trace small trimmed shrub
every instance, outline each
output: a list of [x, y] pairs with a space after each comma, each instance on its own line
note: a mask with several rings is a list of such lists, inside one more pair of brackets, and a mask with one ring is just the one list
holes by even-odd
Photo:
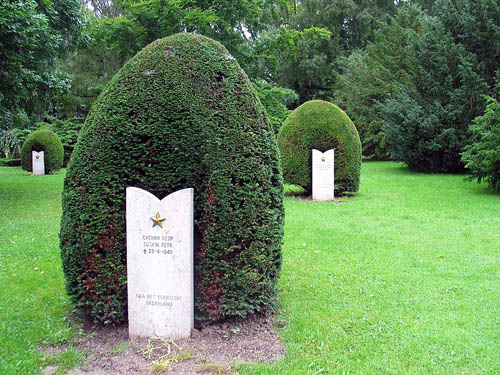
[[153, 42], [126, 63], [111, 81], [94, 104], [81, 131], [69, 164], [63, 191], [60, 241], [67, 291], [75, 304], [88, 312], [95, 321], [105, 324], [117, 324], [126, 321], [127, 297], [125, 198], [126, 187], [133, 186], [147, 190], [160, 198], [180, 189], [193, 187], [195, 192], [195, 302], [197, 319], [216, 320], [234, 316], [241, 317], [274, 307], [276, 299], [276, 284], [281, 264], [281, 248], [283, 232], [283, 185], [278, 150], [274, 133], [265, 111], [244, 71], [222, 45], [208, 38], [191, 34], [177, 34]]
[[11, 159], [0, 159], [0, 166], [15, 167], [21, 166], [21, 159], [19, 158], [13, 158]]
[[496, 99], [486, 96], [487, 106], [483, 115], [476, 117], [469, 129], [472, 134], [472, 144], [465, 147], [465, 150], [462, 155], [462, 160], [471, 173], [471, 179], [477, 178], [479, 183], [484, 179], [495, 191], [500, 192], [500, 104]]
[[335, 148], [335, 193], [356, 192], [359, 188], [359, 184], [361, 164], [361, 142], [356, 128], [345, 112], [332, 103], [320, 100], [313, 100], [305, 103], [294, 110], [285, 121], [278, 135], [278, 143], [282, 158], [283, 174], [286, 182], [303, 187], [308, 192], [312, 192], [311, 179], [312, 149], [317, 149], [322, 152]]
[[45, 173], [49, 174], [60, 169], [63, 163], [64, 151], [61, 141], [55, 133], [49, 130], [42, 130], [44, 129], [35, 131], [28, 136], [23, 144], [21, 151], [22, 168], [28, 171], [32, 171], [32, 151], [38, 151], [36, 152], [44, 151]]

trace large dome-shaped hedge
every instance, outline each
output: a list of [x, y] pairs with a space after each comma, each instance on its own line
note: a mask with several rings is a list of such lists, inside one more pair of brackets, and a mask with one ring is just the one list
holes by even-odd
[[39, 151], [44, 151], [44, 157], [45, 173], [49, 174], [60, 169], [63, 165], [64, 149], [60, 139], [53, 131], [43, 129], [32, 132], [26, 139], [21, 149], [21, 163], [23, 170], [32, 171], [32, 151], [41, 152]]
[[179, 189], [193, 187], [195, 191], [195, 287], [197, 319], [217, 319], [233, 316], [242, 316], [265, 309], [274, 304], [276, 295], [276, 283], [280, 268], [283, 225], [282, 180], [278, 150], [272, 128], [247, 76], [235, 60], [222, 45], [208, 38], [191, 34], [177, 34], [154, 42], [143, 49], [119, 71], [94, 104], [81, 132], [69, 165], [64, 187], [61, 238], [62, 258], [68, 292], [76, 304], [87, 309], [95, 320], [107, 323], [118, 323], [126, 320], [126, 269], [125, 190], [127, 186], [135, 186], [149, 191], [161, 198]]
[[330, 149], [335, 149], [335, 193], [356, 192], [359, 188], [359, 184], [361, 164], [361, 144], [358, 132], [346, 113], [334, 104], [320, 100], [312, 100], [303, 104], [290, 113], [280, 130], [278, 137], [278, 143], [282, 158], [283, 174], [286, 182], [302, 186], [306, 191], [311, 192], [311, 180], [312, 148], [324, 152]]

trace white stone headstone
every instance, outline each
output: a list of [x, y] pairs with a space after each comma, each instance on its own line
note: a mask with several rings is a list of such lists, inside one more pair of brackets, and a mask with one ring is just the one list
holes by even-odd
[[194, 325], [193, 235], [193, 189], [189, 188], [177, 191], [160, 200], [147, 191], [134, 187], [128, 187], [126, 191], [127, 254], [128, 304], [129, 337], [159, 337], [176, 339], [189, 337]]
[[32, 171], [34, 176], [44, 175], [45, 173], [44, 160], [44, 151], [36, 152], [37, 151], [32, 151]]
[[334, 150], [332, 149], [323, 153], [318, 150], [314, 149], [312, 151], [312, 199], [319, 201], [326, 201], [334, 198]]

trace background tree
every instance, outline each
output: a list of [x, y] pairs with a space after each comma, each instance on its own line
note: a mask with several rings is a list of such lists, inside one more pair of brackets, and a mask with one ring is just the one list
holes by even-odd
[[457, 0], [453, 1], [443, 0], [437, 0], [433, 8], [433, 12], [453, 38], [456, 43], [461, 45], [470, 53], [475, 55], [478, 63], [477, 70], [489, 87], [488, 94], [492, 95], [495, 84], [495, 76], [496, 72], [500, 67], [500, 2], [492, 0]]
[[272, 125], [276, 135], [277, 135], [281, 126], [290, 113], [287, 107], [298, 100], [298, 95], [292, 90], [284, 88], [262, 80], [259, 80], [253, 85], [260, 100], [266, 109], [271, 125]]
[[84, 4], [87, 8], [91, 9], [93, 13], [97, 16], [102, 16], [112, 18], [120, 16], [121, 7], [119, 3], [114, 0], [84, 0]]
[[[500, 192], [500, 104], [497, 98], [486, 96], [487, 104], [486, 109], [482, 115], [475, 118], [470, 127], [473, 142], [465, 147], [465, 151], [462, 155], [462, 159], [466, 166], [471, 172], [471, 179], [476, 179], [479, 183], [484, 179], [495, 191]], [[500, 72], [497, 76], [497, 96], [500, 97]]]
[[430, 20], [418, 7], [412, 6], [399, 9], [397, 15], [375, 33], [374, 41], [368, 44], [365, 50], [356, 50], [348, 57], [341, 60], [340, 64], [343, 72], [339, 77], [338, 86], [333, 93], [333, 101], [346, 110], [351, 117], [358, 130], [362, 143], [364, 156], [373, 159], [388, 159], [390, 156], [387, 148], [386, 135], [381, 129], [383, 120], [378, 104], [402, 90], [412, 94], [416, 92], [411, 73], [412, 65], [409, 53], [409, 44], [420, 35]]
[[250, 56], [250, 42], [256, 39], [260, 30], [264, 28], [261, 18], [264, 12], [275, 1], [263, 0], [208, 0], [151, 0], [147, 1], [137, 0], [118, 0], [122, 15], [135, 22], [137, 26], [142, 27], [146, 32], [145, 45], [157, 39], [180, 32], [195, 32], [216, 39], [225, 46], [243, 67], [247, 67]]
[[0, 127], [11, 128], [17, 126], [24, 116], [34, 116], [43, 112], [53, 104], [58, 96], [68, 90], [70, 83], [67, 76], [56, 68], [56, 57], [61, 55], [75, 44], [85, 40], [83, 16], [80, 4], [77, 0], [53, 0], [41, 1], [28, 0], [22, 1], [0, 2], [0, 38], [1, 42], [0, 59]]
[[434, 20], [420, 37], [414, 40], [408, 47], [410, 65], [408, 69], [416, 89], [414, 94], [404, 90], [385, 101], [381, 108], [384, 118], [384, 130], [388, 137], [388, 141], [392, 157], [406, 163], [411, 169], [430, 172], [458, 172], [464, 170], [460, 154], [469, 141], [468, 126], [472, 119], [478, 115], [485, 106], [480, 94], [489, 90], [487, 83], [480, 75], [477, 57], [457, 43], [439, 20]]
[[[280, 98], [277, 91], [291, 89], [298, 94], [297, 105], [312, 99], [329, 100], [339, 105], [352, 117], [361, 137], [364, 157], [382, 159], [421, 154], [413, 167], [425, 170], [454, 171], [464, 168], [459, 156], [469, 139], [467, 134], [468, 122], [481, 113], [484, 103], [481, 94], [491, 95], [500, 56], [500, 3], [490, 0], [365, 0], [249, 0], [245, 1], [157, 0], [86, 0], [90, 42], [86, 45], [81, 44], [84, 23], [78, 0], [30, 0], [0, 3], [0, 35], [4, 44], [1, 51], [0, 112], [2, 127], [21, 128], [42, 120], [48, 114], [64, 120], [74, 117], [84, 117], [104, 86], [126, 61], [152, 40], [179, 32], [188, 31], [208, 36], [222, 43], [238, 61], [258, 89], [276, 128], [293, 100]], [[427, 118], [419, 126], [405, 105]], [[414, 128], [416, 137], [409, 140], [409, 129], [402, 126]], [[419, 129], [424, 122], [434, 130]], [[76, 52], [62, 53], [77, 45]], [[389, 141], [385, 129], [393, 131]], [[406, 143], [407, 151], [398, 148]], [[404, 142], [397, 139], [405, 134]], [[71, 91], [63, 96], [71, 84]]]
[[260, 42], [255, 45], [254, 53], [257, 57], [254, 67], [253, 75], [267, 80], [276, 82], [278, 85], [292, 89], [298, 93], [300, 102], [309, 97], [328, 97], [332, 83], [332, 72], [334, 68], [329, 57], [328, 44], [331, 34], [327, 29], [314, 27], [299, 31], [285, 26], [272, 29], [262, 35]]
[[224, 45], [245, 69], [248, 69], [249, 62], [253, 57], [251, 50], [252, 42], [263, 28], [265, 14], [269, 17], [275, 17], [271, 1], [265, 0], [235, 1], [152, 0], [148, 1], [130, 0], [87, 0], [93, 12], [90, 18], [90, 31], [91, 41], [86, 48], [81, 49], [61, 63], [61, 67], [73, 77], [71, 95], [66, 96], [63, 105], [68, 115], [75, 112], [79, 115], [86, 115], [92, 102], [96, 99], [103, 87], [123, 65], [128, 60], [147, 44], [157, 39], [179, 32], [194, 32], [211, 37]]
[[[466, 0], [454, 2], [440, 1], [427, 5], [432, 16], [414, 6], [403, 6], [396, 17], [376, 32], [374, 42], [368, 44], [365, 50], [355, 52], [342, 62], [338, 88], [334, 92], [334, 100], [351, 114], [363, 141], [364, 155], [373, 158], [384, 158], [388, 157], [387, 138], [382, 126], [384, 114], [387, 129], [392, 132], [390, 143], [392, 156], [407, 163], [413, 154], [412, 168], [422, 170], [445, 171], [457, 171], [464, 168], [460, 160], [460, 152], [468, 141], [467, 129], [470, 121], [479, 114], [482, 107], [481, 90], [491, 93], [500, 45], [498, 5], [488, 1], [474, 3]], [[427, 118], [421, 121], [417, 118], [409, 119], [417, 113]]]
[[356, 49], [362, 48], [373, 38], [375, 30], [387, 16], [395, 12], [396, 6], [393, 1], [364, 1], [338, 0], [334, 1], [320, 0], [307, 0], [286, 2], [278, 4], [280, 20], [274, 26], [270, 26], [257, 42], [255, 48], [255, 59], [258, 69], [253, 75], [276, 82], [298, 92], [300, 104], [311, 99], [328, 99], [336, 86], [339, 69], [339, 58], [347, 56]]
[[89, 110], [91, 105], [96, 99], [106, 84], [129, 58], [130, 58], [146, 44], [146, 32], [143, 27], [139, 26], [132, 20], [123, 16], [113, 17], [89, 15], [89, 42], [59, 62], [59, 67], [70, 75], [72, 82], [71, 90], [59, 103], [63, 113], [70, 117], [76, 115], [84, 118]]
[[21, 144], [13, 129], [0, 129], [0, 156], [5, 156], [8, 160], [8, 158], [12, 157]]
[[462, 46], [455, 43], [440, 24], [433, 26], [412, 48], [412, 72], [417, 94], [411, 94], [403, 90], [392, 98], [387, 99], [381, 107], [384, 118], [384, 130], [387, 135], [391, 156], [396, 160], [405, 162], [410, 169], [429, 172], [458, 172], [463, 170], [463, 165], [460, 159], [460, 153], [468, 141], [468, 124], [479, 112], [483, 104], [480, 98], [480, 92], [487, 90], [487, 86], [475, 70], [476, 62], [475, 56], [467, 53]]

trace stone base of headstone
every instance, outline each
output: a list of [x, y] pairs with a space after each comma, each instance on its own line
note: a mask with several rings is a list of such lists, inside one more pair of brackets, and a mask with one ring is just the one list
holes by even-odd
[[334, 199], [334, 150], [332, 149], [323, 153], [318, 150], [314, 149], [312, 151], [312, 199], [316, 201], [325, 201]]
[[44, 157], [44, 151], [36, 152], [37, 151], [32, 151], [32, 172], [34, 176], [38, 176], [43, 175], [45, 174]]
[[176, 339], [189, 337], [194, 325], [193, 233], [193, 189], [189, 188], [175, 192], [160, 200], [147, 191], [132, 186], [126, 189], [127, 245], [128, 316], [130, 337], [159, 337]]

